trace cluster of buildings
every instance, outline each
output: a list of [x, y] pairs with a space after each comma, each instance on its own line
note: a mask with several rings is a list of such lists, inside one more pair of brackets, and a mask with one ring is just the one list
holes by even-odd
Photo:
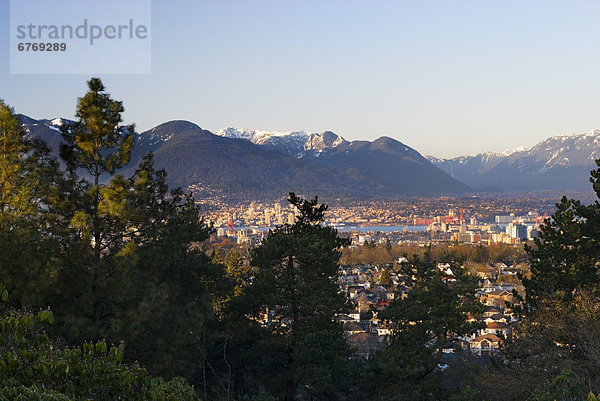
[[256, 202], [252, 202], [248, 208], [241, 207], [237, 210], [232, 210], [218, 215], [213, 221], [216, 231], [216, 237], [228, 237], [240, 244], [246, 244], [252, 247], [259, 245], [269, 229], [285, 224], [294, 224], [296, 213], [294, 206], [290, 204], [283, 208], [280, 202], [275, 202], [271, 208], [266, 204]]
[[453, 211], [450, 211], [448, 216], [432, 218], [427, 230], [431, 233], [432, 239], [445, 240], [450, 240], [455, 242], [480, 244], [485, 242], [489, 245], [496, 243], [515, 244], [519, 244], [525, 241], [531, 240], [539, 236], [539, 227], [548, 216], [541, 217], [538, 212], [529, 212], [525, 215], [515, 216], [515, 214], [503, 215], [496, 215], [493, 223], [481, 223], [475, 218], [470, 218], [468, 223], [463, 217], [461, 208], [460, 216], [455, 215]]
[[[485, 200], [479, 198], [456, 200], [448, 198], [422, 200], [418, 202], [401, 200], [390, 202], [360, 202], [351, 206], [342, 206], [336, 203], [328, 209], [325, 224], [335, 227], [353, 239], [353, 245], [362, 245], [367, 238], [377, 243], [406, 244], [420, 244], [452, 241], [456, 242], [488, 245], [497, 243], [518, 244], [538, 236], [539, 226], [545, 219], [537, 212], [526, 212], [524, 208], [530, 206], [539, 206], [543, 210], [548, 210], [545, 203], [539, 201]], [[218, 237], [228, 237], [239, 244], [258, 245], [269, 229], [280, 225], [294, 223], [296, 212], [293, 206], [283, 199], [273, 202], [261, 202], [255, 201], [233, 207], [221, 207], [207, 214], [206, 219], [212, 222]], [[489, 215], [494, 211], [504, 212], [512, 207], [515, 213]], [[445, 207], [445, 213], [439, 213]]]
[[[384, 308], [397, 297], [406, 297], [410, 289], [407, 285], [410, 278], [389, 270], [385, 267], [374, 265], [342, 266], [338, 280], [338, 284], [352, 302], [354, 310], [340, 317], [347, 340], [357, 351], [358, 355], [367, 358], [373, 353], [386, 347], [394, 330], [378, 317], [378, 311]], [[520, 300], [515, 296], [513, 290], [522, 294], [523, 288], [518, 284], [508, 284], [498, 281], [499, 276], [516, 276], [520, 269], [500, 264], [489, 267], [488, 271], [478, 272], [480, 286], [477, 295], [483, 306], [483, 313], [478, 316], [467, 316], [465, 321], [478, 323], [479, 329], [470, 336], [456, 337], [448, 341], [443, 350], [448, 355], [460, 349], [478, 355], [490, 355], [501, 349], [503, 343], [511, 334], [511, 325], [517, 321], [511, 306], [520, 304]], [[451, 274], [450, 266], [441, 264], [437, 267]]]
[[[330, 207], [325, 224], [338, 227], [340, 235], [352, 238], [352, 247], [366, 244], [414, 244], [419, 245], [452, 242], [482, 245], [501, 243], [515, 245], [538, 237], [540, 224], [547, 218], [547, 213], [527, 212], [533, 204], [522, 200], [514, 204], [500, 200], [486, 201], [475, 199], [469, 200], [463, 210], [450, 199], [439, 198], [420, 202], [403, 201]], [[386, 265], [361, 264], [341, 267], [337, 283], [354, 305], [352, 312], [339, 316], [348, 342], [365, 358], [386, 347], [393, 333], [393, 328], [378, 317], [378, 312], [386, 307], [397, 297], [406, 297], [410, 289], [410, 278], [395, 272]], [[501, 349], [505, 340], [511, 336], [511, 328], [516, 321], [512, 307], [522, 302], [514, 294], [525, 295], [516, 275], [527, 271], [501, 264], [478, 270], [479, 286], [477, 295], [484, 308], [479, 316], [465, 316], [466, 321], [476, 323], [479, 329], [468, 336], [454, 337], [443, 348], [444, 354], [451, 354], [461, 350], [478, 355], [490, 355]], [[283, 224], [294, 224], [296, 209], [283, 200], [276, 202], [255, 202], [219, 210], [208, 217], [216, 229], [215, 237], [228, 238], [238, 244], [245, 244], [251, 247], [259, 245], [270, 229]], [[270, 320], [269, 311], [265, 311], [264, 320]], [[505, 213], [489, 215], [493, 211]], [[440, 265], [441, 270], [450, 266]], [[543, 207], [536, 210], [550, 210]], [[445, 212], [439, 213], [444, 206]]]
[[282, 208], [281, 202], [274, 202], [271, 207], [265, 203], [253, 202], [246, 209], [243, 205], [235, 209], [220, 213], [213, 220], [216, 226], [221, 227], [250, 227], [259, 228], [257, 227], [269, 228], [288, 223], [293, 224], [295, 217], [295, 210], [293, 205], [289, 204]]
[[[361, 201], [348, 199], [334, 199], [326, 201], [329, 206], [326, 215], [326, 224], [337, 227], [354, 225], [371, 226], [426, 226], [436, 223], [440, 231], [447, 231], [449, 227], [462, 223], [471, 226], [477, 226], [482, 222], [490, 225], [511, 223], [514, 219], [509, 213], [513, 213], [518, 216], [531, 217], [529, 211], [533, 210], [552, 211], [555, 203], [538, 199], [484, 198], [474, 196], [466, 198], [451, 198], [445, 197], [435, 198]], [[234, 227], [271, 227], [293, 221], [294, 212], [287, 201], [284, 197], [274, 201], [252, 201], [234, 206], [221, 203], [210, 206], [202, 204], [206, 220], [214, 222], [216, 227], [224, 227], [231, 221]], [[463, 218], [463, 214], [469, 218]]]

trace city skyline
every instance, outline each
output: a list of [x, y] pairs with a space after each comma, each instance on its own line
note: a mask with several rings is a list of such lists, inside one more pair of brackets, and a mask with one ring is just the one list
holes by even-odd
[[[487, 4], [472, 2], [447, 3], [371, 2], [277, 2], [261, 1], [250, 4], [238, 1], [215, 4], [180, 0], [168, 3], [152, 1], [152, 73], [145, 75], [100, 75], [112, 97], [124, 101], [126, 123], [135, 122], [141, 132], [167, 120], [187, 119], [213, 132], [227, 126], [272, 131], [333, 131], [348, 140], [371, 140], [388, 135], [421, 152], [438, 157], [451, 157], [530, 146], [550, 136], [600, 129], [597, 114], [600, 105], [594, 94], [600, 87], [600, 79], [595, 69], [599, 56], [596, 42], [600, 29], [594, 22], [600, 8], [596, 2], [542, 2]], [[73, 117], [76, 97], [85, 89], [85, 82], [91, 75], [10, 75], [8, 58], [0, 59], [0, 96], [18, 112], [36, 118]], [[1, 0], [0, 52], [9, 53], [9, 1]]]

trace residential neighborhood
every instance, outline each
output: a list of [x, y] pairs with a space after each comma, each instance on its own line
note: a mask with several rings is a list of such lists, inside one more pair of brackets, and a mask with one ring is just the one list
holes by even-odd
[[[391, 340], [394, 330], [390, 325], [378, 318], [378, 313], [397, 297], [406, 297], [410, 288], [410, 277], [398, 273], [392, 268], [408, 261], [404, 257], [391, 267], [386, 265], [364, 264], [349, 266], [341, 266], [338, 281], [339, 287], [347, 296], [354, 308], [350, 313], [340, 316], [339, 321], [343, 323], [344, 332], [349, 343], [357, 349], [357, 355], [367, 358], [375, 352], [384, 348]], [[521, 284], [508, 284], [497, 281], [498, 277], [507, 275], [514, 276], [522, 268], [497, 264], [489, 267], [487, 272], [478, 272], [478, 282], [477, 297], [482, 306], [482, 313], [476, 316], [470, 315], [464, 316], [467, 322], [478, 323], [482, 327], [469, 336], [453, 337], [443, 351], [447, 354], [462, 351], [470, 352], [477, 355], [490, 355], [500, 350], [505, 340], [511, 336], [511, 328], [518, 320], [514, 313], [514, 306], [522, 304], [519, 296], [524, 294]], [[449, 265], [440, 263], [438, 268], [451, 279], [453, 273]]]

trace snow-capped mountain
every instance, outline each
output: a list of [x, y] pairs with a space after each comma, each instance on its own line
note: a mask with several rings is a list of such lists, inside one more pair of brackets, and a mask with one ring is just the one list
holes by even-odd
[[420, 194], [436, 192], [443, 193], [462, 193], [470, 191], [470, 188], [436, 168], [417, 151], [392, 138], [382, 137], [374, 141], [347, 141], [340, 136], [330, 131], [319, 133], [312, 133], [304, 131], [281, 132], [273, 131], [261, 131], [247, 128], [239, 129], [229, 127], [218, 131], [216, 135], [231, 138], [248, 140], [261, 147], [275, 149], [292, 157], [317, 163], [326, 166], [347, 169], [353, 169], [369, 176], [381, 184], [382, 191], [386, 190], [396, 194]]
[[35, 129], [44, 127], [60, 133], [60, 128], [66, 123], [73, 123], [73, 121], [59, 117], [52, 119], [47, 119], [35, 120], [29, 117], [20, 114], [21, 122], [28, 133]]
[[[423, 157], [419, 152], [392, 138], [382, 137], [374, 141], [347, 141], [331, 131], [316, 133], [304, 131], [284, 132], [229, 128], [221, 129], [214, 135], [191, 122], [178, 120], [165, 123], [137, 135], [131, 159], [138, 162], [149, 150], [156, 154], [156, 164], [169, 170], [171, 183], [184, 186], [196, 184], [200, 178], [211, 184], [243, 181], [239, 188], [261, 187], [258, 183], [276, 176], [296, 177], [305, 185], [318, 187], [317, 176], [322, 180], [331, 175], [326, 185], [332, 193], [346, 185], [346, 190], [355, 193], [430, 195], [437, 193], [465, 193], [474, 189], [521, 190], [590, 190], [589, 172], [596, 168], [595, 160], [600, 159], [600, 130], [583, 133], [555, 136], [542, 141], [530, 149], [516, 148], [499, 153], [483, 152], [476, 155], [444, 159], [431, 156]], [[29, 136], [44, 139], [56, 157], [62, 141], [60, 132], [62, 125], [73, 122], [63, 118], [37, 120], [21, 115], [21, 120]], [[304, 169], [320, 172], [309, 179]], [[284, 188], [285, 179], [281, 178], [277, 188]], [[240, 180], [242, 171], [253, 173]], [[210, 177], [204, 177], [211, 168], [216, 168]], [[253, 181], [252, 176], [263, 177]], [[201, 148], [210, 144], [210, 149]]]
[[433, 156], [425, 156], [432, 164], [446, 172], [453, 177], [466, 183], [468, 182], [475, 183], [479, 186], [478, 178], [494, 167], [507, 157], [501, 153], [487, 152], [483, 152], [473, 156], [461, 156], [450, 159], [437, 158]]
[[214, 133], [217, 135], [231, 138], [244, 139], [248, 140], [256, 144], [263, 145], [267, 144], [275, 138], [284, 138], [292, 142], [301, 141], [307, 141], [308, 136], [312, 134], [302, 130], [298, 131], [293, 131], [281, 132], [275, 131], [257, 130], [249, 128], [242, 128], [240, 129], [232, 127], [227, 127]]
[[536, 156], [537, 160], [545, 160], [543, 168], [547, 170], [555, 166], [559, 166], [594, 165], [596, 159], [600, 159], [600, 130], [594, 130], [587, 133], [581, 133], [566, 135], [561, 135], [549, 138], [535, 145], [529, 152], [530, 155]]
[[176, 135], [188, 131], [201, 129], [198, 125], [187, 121], [179, 120], [176, 120], [161, 124], [145, 132], [136, 135], [136, 147], [141, 148], [141, 151], [145, 152], [153, 150], [161, 144], [170, 140]]
[[449, 159], [439, 159], [431, 156], [427, 157], [429, 161], [455, 178], [477, 188], [492, 187], [503, 189], [533, 190], [544, 189], [564, 189], [587, 190], [591, 188], [589, 182], [589, 172], [596, 167], [595, 160], [600, 158], [600, 129], [589, 132], [555, 136], [542, 141], [537, 144], [530, 149], [519, 148], [499, 153], [486, 152], [471, 156], [465, 156]]
[[[505, 156], [509, 156], [515, 153], [523, 152], [527, 150], [527, 148], [523, 146], [519, 146], [511, 149], [508, 149], [500, 153], [500, 155]], [[489, 152], [487, 153], [492, 153], [490, 152]]]
[[337, 135], [330, 131], [326, 131], [321, 133], [312, 133], [301, 130], [297, 131], [283, 132], [258, 130], [247, 128], [243, 128], [239, 129], [231, 127], [227, 127], [216, 132], [216, 135], [229, 138], [245, 139], [255, 144], [264, 146], [274, 148], [288, 155], [298, 158], [304, 157], [307, 153], [318, 154], [326, 149], [333, 148], [347, 142], [342, 137]]
[[58, 158], [60, 144], [63, 142], [60, 134], [62, 125], [66, 123], [72, 123], [74, 121], [59, 117], [52, 119], [46, 119], [36, 120], [24, 115], [19, 115], [23, 126], [27, 133], [27, 138], [41, 138], [49, 147], [53, 156]]
[[430, 195], [434, 193], [463, 193], [472, 190], [434, 166], [413, 149], [391, 138], [383, 137], [373, 142], [363, 141], [349, 142], [329, 131], [314, 133], [303, 131], [283, 132], [228, 128], [222, 129], [214, 135], [189, 122], [171, 121], [139, 135], [132, 159], [142, 157], [137, 152], [148, 150], [154, 151], [156, 166], [166, 169], [176, 184], [185, 186], [193, 184], [211, 188], [221, 188], [230, 192], [262, 194], [273, 190], [286, 192], [291, 189], [316, 190], [323, 194], [351, 194], [355, 196], [385, 195]]
[[[469, 188], [432, 165], [415, 150], [391, 138], [383, 137], [375, 141], [347, 141], [332, 132], [312, 133], [301, 131], [285, 133], [250, 130], [225, 129], [215, 135], [188, 121], [177, 120], [168, 122], [136, 135], [130, 164], [118, 172], [126, 176], [131, 176], [144, 156], [150, 151], [154, 153], [154, 167], [168, 171], [167, 182], [174, 187], [178, 186], [237, 199], [279, 195], [290, 191], [325, 196], [382, 196], [447, 194], [469, 192]], [[43, 138], [49, 145], [57, 157], [62, 139], [59, 128], [66, 123], [66, 119], [36, 120], [22, 115], [21, 120], [31, 137]]]

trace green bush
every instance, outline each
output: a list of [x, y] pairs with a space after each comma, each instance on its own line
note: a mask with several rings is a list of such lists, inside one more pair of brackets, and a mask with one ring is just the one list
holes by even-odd
[[6, 386], [0, 388], [0, 400], [26, 401], [71, 401], [72, 399], [56, 391], [44, 389], [34, 385], [30, 387], [20, 386], [16, 386], [10, 387]]
[[62, 347], [52, 343], [40, 327], [40, 321], [50, 323], [53, 319], [52, 311], [42, 311], [36, 315], [28, 312], [9, 310], [0, 317], [0, 381], [4, 386], [0, 391], [0, 399], [21, 400], [81, 400], [108, 401], [121, 400], [194, 401], [199, 400], [193, 388], [180, 378], [166, 382], [162, 379], [152, 377], [136, 363], [129, 365], [123, 364], [124, 344], [109, 346], [106, 342], [86, 343], [81, 347]]

